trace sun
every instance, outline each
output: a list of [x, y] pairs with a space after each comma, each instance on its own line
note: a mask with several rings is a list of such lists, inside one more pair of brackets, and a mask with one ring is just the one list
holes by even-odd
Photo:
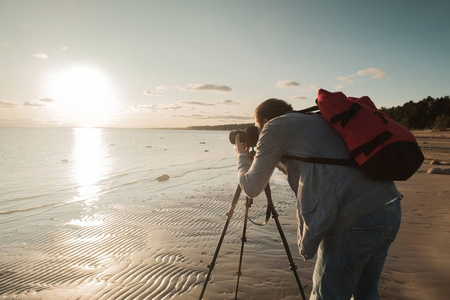
[[54, 108], [58, 110], [62, 117], [73, 123], [84, 126], [95, 125], [105, 121], [114, 109], [115, 101], [115, 94], [114, 89], [105, 73], [98, 68], [87, 65], [77, 65], [51, 74], [46, 80], [46, 92], [48, 96], [54, 100]]

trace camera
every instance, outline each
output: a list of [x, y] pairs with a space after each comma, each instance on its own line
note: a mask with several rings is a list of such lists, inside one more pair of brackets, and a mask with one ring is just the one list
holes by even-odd
[[240, 140], [241, 142], [246, 144], [248, 148], [249, 147], [255, 147], [257, 143], [259, 136], [258, 128], [254, 126], [250, 126], [245, 129], [245, 131], [241, 130], [231, 131], [229, 135], [229, 137], [230, 143], [235, 144], [235, 139], [238, 134], [240, 135]]

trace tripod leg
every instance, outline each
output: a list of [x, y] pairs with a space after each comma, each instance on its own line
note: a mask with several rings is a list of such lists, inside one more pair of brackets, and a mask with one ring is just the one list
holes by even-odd
[[297, 267], [294, 262], [293, 259], [287, 240], [285, 236], [278, 218], [278, 214], [275, 209], [274, 205], [271, 198], [271, 193], [269, 184], [265, 187], [265, 191], [267, 198], [269, 207], [272, 212], [272, 216], [274, 219], [279, 232], [289, 261], [290, 267], [290, 268], [293, 272], [301, 293], [302, 297], [303, 300], [306, 300], [306, 298], [299, 276], [297, 272]]
[[232, 203], [231, 207], [228, 213], [227, 214], [227, 219], [224, 226], [222, 233], [215, 251], [215, 253], [211, 262], [208, 266], [209, 270], [204, 283], [201, 293], [198, 300], [202, 300], [205, 291], [213, 269], [214, 269], [216, 260], [225, 236], [228, 227], [241, 193], [241, 188], [238, 184]]
[[244, 245], [247, 240], [246, 239], [246, 233], [248, 216], [248, 212], [253, 202], [253, 200], [247, 197], [246, 198], [246, 202], [245, 206], [246, 206], [244, 218], [243, 232], [241, 240], [241, 249], [240, 254], [239, 265], [237, 275], [237, 280], [235, 294], [235, 299], [237, 299], [238, 289], [239, 285], [240, 277], [242, 274], [241, 270], [243, 257]]

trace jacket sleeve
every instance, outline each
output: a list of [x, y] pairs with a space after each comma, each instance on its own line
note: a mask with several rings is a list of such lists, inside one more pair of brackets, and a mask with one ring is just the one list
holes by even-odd
[[268, 183], [277, 164], [280, 160], [282, 155], [282, 150], [278, 140], [271, 130], [270, 126], [265, 126], [264, 130], [261, 133], [256, 149], [256, 154], [252, 162], [251, 158], [245, 155], [238, 155], [238, 173], [239, 183], [243, 191], [249, 198], [253, 198], [259, 195], [264, 189]]

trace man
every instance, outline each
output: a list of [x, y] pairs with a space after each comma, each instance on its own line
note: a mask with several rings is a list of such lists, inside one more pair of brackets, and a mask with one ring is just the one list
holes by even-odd
[[355, 300], [379, 299], [378, 283], [390, 245], [395, 238], [400, 225], [401, 214], [400, 201], [402, 197], [392, 181], [374, 181], [364, 175], [358, 168], [305, 162], [283, 158], [284, 155], [307, 157], [323, 157], [349, 159], [349, 152], [342, 138], [326, 121], [321, 115], [296, 113], [292, 111], [292, 106], [283, 100], [269, 99], [260, 104], [255, 110], [254, 119], [260, 133], [253, 161], [248, 155], [248, 148], [236, 138], [235, 148], [238, 155], [238, 171], [239, 183], [246, 195], [252, 198], [263, 192], [276, 166], [283, 169], [289, 183], [297, 198], [298, 242], [300, 253], [304, 259], [311, 259], [317, 252], [317, 258], [313, 278], [313, 285], [310, 299], [349, 299], [353, 296]]

